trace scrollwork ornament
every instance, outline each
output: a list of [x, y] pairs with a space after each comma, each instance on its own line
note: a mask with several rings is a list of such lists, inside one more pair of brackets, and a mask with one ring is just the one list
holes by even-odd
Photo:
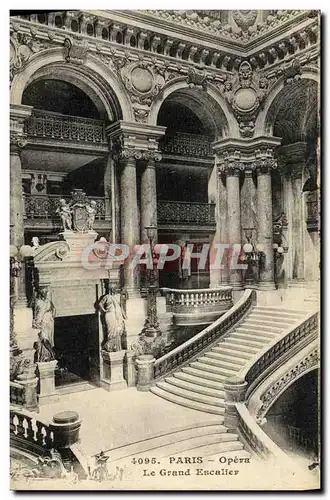
[[258, 174], [270, 174], [272, 170], [276, 169], [277, 168], [277, 164], [276, 159], [272, 158], [258, 158], [255, 163], [255, 167], [257, 171]]
[[15, 30], [12, 33], [10, 40], [10, 83], [11, 83], [15, 75], [23, 69], [33, 54], [36, 53], [42, 49], [47, 47], [47, 44], [41, 43], [32, 35], [26, 34], [28, 33], [23, 34]]
[[153, 64], [148, 62], [139, 60], [124, 66], [120, 71], [120, 75], [125, 86], [129, 93], [131, 102], [150, 106], [154, 97], [158, 95], [160, 91], [165, 84], [165, 80], [160, 71], [156, 71]]
[[18, 153], [26, 146], [27, 142], [27, 138], [26, 134], [22, 134], [10, 133], [10, 151]]

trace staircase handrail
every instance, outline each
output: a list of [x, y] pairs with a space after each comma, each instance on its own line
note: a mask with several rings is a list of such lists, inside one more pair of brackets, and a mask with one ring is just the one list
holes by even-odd
[[176, 368], [218, 339], [230, 329], [249, 311], [256, 301], [256, 290], [248, 289], [233, 307], [210, 325], [205, 328], [200, 332], [182, 344], [155, 361], [154, 366], [154, 378], [161, 377], [169, 371]]
[[49, 422], [42, 422], [29, 412], [22, 409], [17, 409], [12, 406], [10, 408], [10, 432], [11, 438], [13, 438], [16, 444], [20, 444], [21, 446], [31, 448], [29, 445], [32, 445], [32, 448], [36, 447], [38, 448], [49, 449], [53, 447], [54, 442], [53, 437], [53, 433], [50, 428]]
[[237, 375], [247, 382], [246, 399], [253, 392], [256, 386], [260, 384], [263, 379], [268, 376], [269, 370], [274, 370], [278, 365], [280, 361], [281, 365], [287, 358], [288, 352], [292, 355], [292, 350], [299, 342], [299, 348], [302, 348], [301, 342], [306, 341], [307, 337], [313, 341], [317, 334], [319, 312], [309, 312], [303, 321], [299, 320], [299, 323], [289, 327], [280, 337], [276, 337], [271, 344], [266, 345], [262, 351], [257, 353], [243, 368]]

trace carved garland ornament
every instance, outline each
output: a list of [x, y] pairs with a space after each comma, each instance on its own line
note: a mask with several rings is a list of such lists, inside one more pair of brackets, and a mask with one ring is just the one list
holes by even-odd
[[314, 368], [318, 367], [319, 363], [319, 351], [317, 347], [310, 353], [293, 368], [289, 371], [278, 381], [261, 396], [262, 406], [258, 410], [256, 417], [258, 422], [262, 421], [269, 408], [271, 407], [274, 401], [278, 398], [285, 388], [289, 386], [293, 380], [297, 378], [303, 373]]
[[30, 58], [34, 54], [47, 46], [43, 43], [41, 43], [35, 39], [33, 30], [31, 30], [31, 35], [25, 33], [23, 34], [18, 32], [14, 30], [10, 38], [10, 83], [11, 83], [15, 75], [23, 69]]

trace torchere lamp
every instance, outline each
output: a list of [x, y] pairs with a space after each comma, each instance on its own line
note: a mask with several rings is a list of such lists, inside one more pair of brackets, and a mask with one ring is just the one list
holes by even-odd
[[153, 245], [153, 242], [157, 228], [157, 226], [151, 225], [149, 226], [145, 226], [146, 231], [149, 242], [152, 262], [152, 269], [149, 269], [148, 276], [147, 299], [147, 317], [143, 328], [140, 335], [142, 336], [154, 338], [160, 336], [162, 333], [159, 327], [159, 323], [157, 313], [157, 295], [158, 289], [157, 284], [157, 266], [158, 262], [157, 255], [155, 251], [156, 246]]
[[259, 274], [260, 270], [264, 264], [264, 248], [262, 244], [258, 243], [255, 245], [251, 242], [251, 238], [248, 238], [248, 243], [243, 245], [243, 249], [248, 268], [245, 277], [245, 284], [248, 286], [256, 286], [259, 278]]

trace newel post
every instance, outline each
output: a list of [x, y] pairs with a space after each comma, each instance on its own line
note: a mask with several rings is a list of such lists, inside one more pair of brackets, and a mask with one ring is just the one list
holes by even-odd
[[243, 377], [235, 376], [235, 377], [228, 378], [224, 384], [225, 397], [225, 401], [226, 407], [225, 406], [224, 424], [227, 428], [232, 429], [236, 429], [238, 426], [238, 416], [236, 408], [236, 403], [245, 401], [246, 391], [248, 384]]
[[54, 415], [52, 423], [50, 423], [49, 428], [53, 432], [54, 440], [54, 447], [60, 451], [61, 449], [68, 448], [75, 443], [79, 442], [79, 433], [81, 425], [81, 420], [78, 413], [74, 411], [64, 411]]
[[152, 384], [154, 377], [154, 364], [156, 360], [152, 355], [141, 355], [137, 358], [136, 362], [138, 374], [137, 375], [137, 390], [142, 391], [148, 391]]

